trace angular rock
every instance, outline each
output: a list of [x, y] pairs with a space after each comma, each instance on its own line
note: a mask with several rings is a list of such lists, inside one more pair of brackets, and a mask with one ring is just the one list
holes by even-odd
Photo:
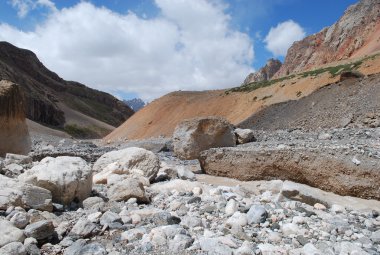
[[83, 218], [82, 218], [77, 221], [77, 222], [73, 227], [71, 230], [70, 235], [73, 236], [80, 238], [87, 238], [92, 236], [95, 232], [98, 226], [87, 219]]
[[17, 228], [11, 223], [9, 221], [0, 219], [0, 228], [1, 232], [0, 237], [0, 247], [2, 247], [10, 243], [15, 242], [23, 242], [25, 238], [23, 231]]
[[248, 219], [246, 214], [241, 212], [237, 211], [227, 220], [226, 225], [226, 226], [230, 226], [231, 228], [238, 227], [236, 226], [241, 227], [246, 226], [248, 223]]
[[34, 186], [30, 184], [26, 184], [10, 178], [0, 175], [0, 209], [5, 210], [11, 206], [19, 206], [26, 209], [36, 209], [41, 210], [52, 211], [53, 208], [52, 203], [52, 196], [50, 191], [46, 189]]
[[154, 214], [150, 220], [156, 225], [158, 226], [165, 225], [170, 225], [179, 224], [181, 221], [181, 219], [175, 216], [172, 216], [170, 213], [166, 212], [161, 212]]
[[237, 143], [239, 144], [243, 144], [248, 143], [254, 141], [255, 141], [254, 132], [254, 131], [250, 129], [246, 129], [236, 128], [234, 131], [237, 138]]
[[194, 240], [189, 236], [187, 235], [182, 234], [178, 234], [171, 240], [170, 240], [168, 244], [169, 250], [174, 252], [178, 254], [182, 253], [185, 249], [191, 246]]
[[206, 252], [209, 254], [231, 255], [233, 254], [233, 250], [231, 248], [224, 244], [220, 242], [219, 241], [217, 238], [209, 238], [203, 237], [199, 239], [199, 241], [202, 251]]
[[180, 158], [185, 159], [197, 159], [199, 156], [201, 151], [211, 148], [222, 147], [231, 147], [236, 146], [236, 138], [232, 126], [228, 121], [221, 117], [203, 117], [185, 120], [176, 126], [173, 136], [174, 153]]
[[268, 216], [268, 213], [264, 207], [260, 205], [253, 205], [249, 210], [247, 214], [248, 223], [251, 224], [255, 224], [264, 223], [266, 220]]
[[27, 154], [30, 150], [31, 146], [31, 142], [27, 125], [25, 119], [25, 102], [24, 97], [19, 86], [12, 82], [1, 79], [0, 84], [0, 153], [0, 157], [4, 157], [6, 153]]
[[184, 166], [178, 166], [177, 168], [177, 172], [178, 178], [182, 179], [183, 180], [195, 180], [196, 178], [195, 179], [195, 174], [188, 169]]
[[94, 164], [93, 169], [96, 172], [100, 172], [94, 176], [94, 183], [107, 183], [107, 176], [111, 174], [124, 174], [139, 175], [143, 176], [147, 178], [152, 182], [156, 176], [160, 167], [160, 162], [157, 156], [153, 152], [140, 148], [132, 147], [121, 150], [109, 152], [100, 157]]
[[107, 195], [110, 200], [115, 201], [127, 201], [131, 198], [136, 198], [138, 202], [143, 203], [149, 202], [149, 198], [145, 195], [145, 190], [142, 183], [137, 180], [133, 178], [130, 178], [123, 181], [113, 185], [108, 189]]
[[53, 236], [54, 234], [54, 226], [52, 222], [53, 221], [43, 220], [31, 224], [26, 227], [24, 231], [25, 236], [28, 237], [32, 237], [36, 239], [37, 240], [42, 240], [47, 239]]
[[212, 175], [234, 178], [244, 181], [255, 180], [271, 180], [276, 179], [287, 180], [306, 184], [342, 195], [346, 195], [355, 196], [368, 199], [380, 199], [380, 164], [380, 160], [364, 155], [361, 156], [362, 164], [358, 166], [352, 163], [350, 155], [346, 155], [346, 150], [337, 148], [328, 144], [315, 148], [301, 145], [292, 147], [288, 146], [284, 147], [269, 148], [257, 146], [252, 146], [232, 148], [215, 148], [202, 152], [200, 159], [201, 167], [205, 173]]
[[29, 223], [30, 218], [28, 214], [25, 212], [18, 212], [13, 215], [13, 216], [10, 220], [17, 228], [22, 229], [26, 227]]
[[27, 252], [24, 246], [21, 242], [12, 242], [0, 248], [0, 255], [27, 255]]
[[109, 211], [107, 211], [101, 216], [100, 220], [100, 224], [104, 226], [105, 225], [111, 225], [109, 224], [117, 222], [121, 223], [121, 217], [117, 214], [113, 212]]
[[87, 210], [94, 209], [100, 210], [100, 209], [104, 207], [104, 200], [100, 197], [89, 197], [83, 201], [82, 204], [83, 204], [83, 208]]
[[86, 244], [86, 240], [80, 239], [75, 242], [69, 247], [65, 250], [64, 255], [106, 255], [107, 253], [105, 247], [101, 244], [95, 242], [93, 243]]
[[8, 165], [13, 163], [16, 164], [29, 164], [33, 162], [31, 157], [23, 155], [8, 153], [7, 153], [5, 157], [5, 165]]
[[58, 158], [47, 157], [42, 160], [39, 164], [23, 174], [19, 176], [19, 180], [44, 188], [51, 191], [54, 202], [61, 203], [65, 205], [68, 205], [75, 200], [81, 202], [90, 195], [92, 188], [92, 172], [86, 161], [78, 157], [73, 157], [63, 156]]

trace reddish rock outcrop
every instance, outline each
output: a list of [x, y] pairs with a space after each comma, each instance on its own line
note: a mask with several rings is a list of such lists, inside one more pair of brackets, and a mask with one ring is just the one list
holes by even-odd
[[270, 80], [279, 70], [281, 68], [282, 64], [279, 60], [275, 59], [269, 59], [266, 64], [266, 65], [256, 72], [254, 73], [249, 74], [246, 78], [243, 83], [243, 85], [255, 82], [258, 82]]
[[307, 70], [318, 66], [336, 61], [364, 56], [380, 50], [380, 0], [362, 0], [356, 4], [349, 7], [338, 21], [330, 27], [325, 28], [318, 33], [307, 37], [300, 41], [294, 43], [288, 51], [284, 63], [280, 69], [275, 75], [275, 78]]
[[28, 130], [25, 119], [25, 104], [23, 95], [19, 86], [9, 81], [1, 80], [0, 83], [0, 156], [4, 156], [6, 153], [27, 154], [30, 150], [31, 143]]

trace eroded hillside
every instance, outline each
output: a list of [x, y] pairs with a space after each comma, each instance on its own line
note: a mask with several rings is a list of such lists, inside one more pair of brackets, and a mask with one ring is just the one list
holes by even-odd
[[372, 74], [380, 72], [380, 55], [374, 55], [360, 60], [339, 62], [325, 66], [315, 70], [262, 83], [254, 83], [228, 90], [207, 91], [199, 92], [173, 92], [154, 101], [134, 115], [118, 128], [105, 138], [106, 141], [117, 141], [127, 139], [139, 139], [143, 138], [164, 136], [168, 137], [171, 136], [176, 125], [184, 119], [199, 116], [207, 116], [211, 115], [222, 116], [226, 118], [232, 123], [236, 125], [248, 118], [253, 114], [271, 105], [292, 100], [297, 100], [309, 95], [320, 88], [339, 81], [339, 74], [345, 70], [356, 70], [366, 75]]

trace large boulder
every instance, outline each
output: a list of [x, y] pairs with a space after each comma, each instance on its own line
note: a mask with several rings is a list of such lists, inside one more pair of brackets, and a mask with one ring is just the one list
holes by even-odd
[[327, 144], [316, 147], [308, 146], [308, 144], [303, 145], [291, 146], [283, 144], [278, 146], [266, 147], [267, 145], [254, 144], [246, 147], [224, 148], [214, 148], [203, 152], [199, 158], [203, 171], [208, 174], [213, 175], [234, 178], [244, 181], [265, 180], [279, 179], [292, 181], [312, 186], [341, 195], [359, 197], [367, 199], [380, 199], [380, 160], [364, 154], [355, 156], [347, 153], [349, 147], [344, 145]]
[[82, 159], [78, 157], [73, 157], [64, 156], [56, 158], [46, 157], [40, 163], [28, 171], [18, 177], [20, 181], [44, 188], [50, 191], [52, 194], [53, 201], [61, 204], [68, 205], [73, 201], [81, 202], [90, 195], [92, 188], [92, 171], [89, 165]]
[[25, 104], [23, 95], [19, 86], [9, 81], [1, 80], [0, 83], [0, 156], [4, 157], [6, 153], [26, 154], [30, 151], [31, 145], [31, 141], [25, 119]]
[[93, 177], [94, 183], [107, 183], [107, 177], [112, 174], [116, 174], [139, 175], [145, 177], [149, 179], [149, 181], [153, 181], [157, 175], [160, 167], [160, 162], [158, 157], [152, 152], [142, 148], [132, 147], [121, 150], [109, 152], [100, 157], [95, 163], [93, 167], [94, 172], [100, 172]]
[[52, 196], [49, 190], [28, 184], [22, 183], [17, 180], [13, 179], [0, 175], [0, 210], [5, 210], [11, 206], [19, 206], [25, 209], [35, 209], [47, 211], [52, 211]]
[[221, 117], [209, 116], [211, 117], [202, 117], [185, 120], [176, 126], [173, 136], [174, 153], [181, 159], [197, 159], [199, 156], [201, 151], [218, 147], [231, 147], [236, 146], [236, 139], [232, 125], [228, 121]]

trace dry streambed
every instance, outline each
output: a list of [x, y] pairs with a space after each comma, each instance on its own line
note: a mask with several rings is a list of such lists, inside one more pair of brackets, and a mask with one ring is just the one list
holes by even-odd
[[[87, 142], [73, 143], [69, 140], [52, 141], [48, 144], [34, 140], [34, 151], [31, 155], [62, 155], [57, 157], [40, 160], [9, 154], [1, 163], [0, 187], [6, 187], [0, 191], [0, 248], [0, 254], [209, 254], [378, 254], [380, 250], [380, 201], [338, 195], [305, 185], [289, 181], [274, 180], [264, 181], [243, 181], [201, 174], [201, 168], [197, 160], [180, 160], [170, 152], [156, 152], [170, 148], [167, 141], [155, 141], [151, 147], [155, 149], [155, 153], [139, 148], [109, 148], [99, 147]], [[235, 164], [227, 171], [230, 162], [224, 162], [218, 167], [228, 172], [240, 171], [244, 166], [253, 165], [253, 161], [247, 165], [245, 160], [255, 157], [235, 157], [234, 151], [252, 151], [270, 159], [279, 151], [289, 151], [297, 155], [299, 151], [291, 148], [302, 146], [305, 155], [313, 148], [331, 157], [344, 155], [354, 172], [379, 160], [377, 138], [378, 130], [346, 130], [342, 129], [307, 134], [300, 131], [256, 132], [255, 142], [233, 148], [214, 149], [204, 152], [225, 151]], [[91, 156], [86, 161], [74, 156], [76, 151], [81, 155], [86, 151], [104, 155], [91, 164]], [[348, 180], [341, 176], [334, 185], [327, 185], [325, 190], [332, 186], [340, 187]], [[340, 150], [324, 150], [327, 143], [332, 147], [346, 148], [344, 153]], [[329, 163], [321, 158], [319, 162], [321, 167]], [[285, 175], [273, 175], [270, 179], [281, 178]], [[374, 176], [367, 180], [369, 184], [378, 177]], [[70, 148], [72, 154], [62, 157]], [[268, 155], [269, 147], [274, 153]], [[92, 171], [93, 179], [87, 174]], [[290, 171], [283, 167], [281, 171]], [[302, 164], [302, 157], [297, 164]]]

